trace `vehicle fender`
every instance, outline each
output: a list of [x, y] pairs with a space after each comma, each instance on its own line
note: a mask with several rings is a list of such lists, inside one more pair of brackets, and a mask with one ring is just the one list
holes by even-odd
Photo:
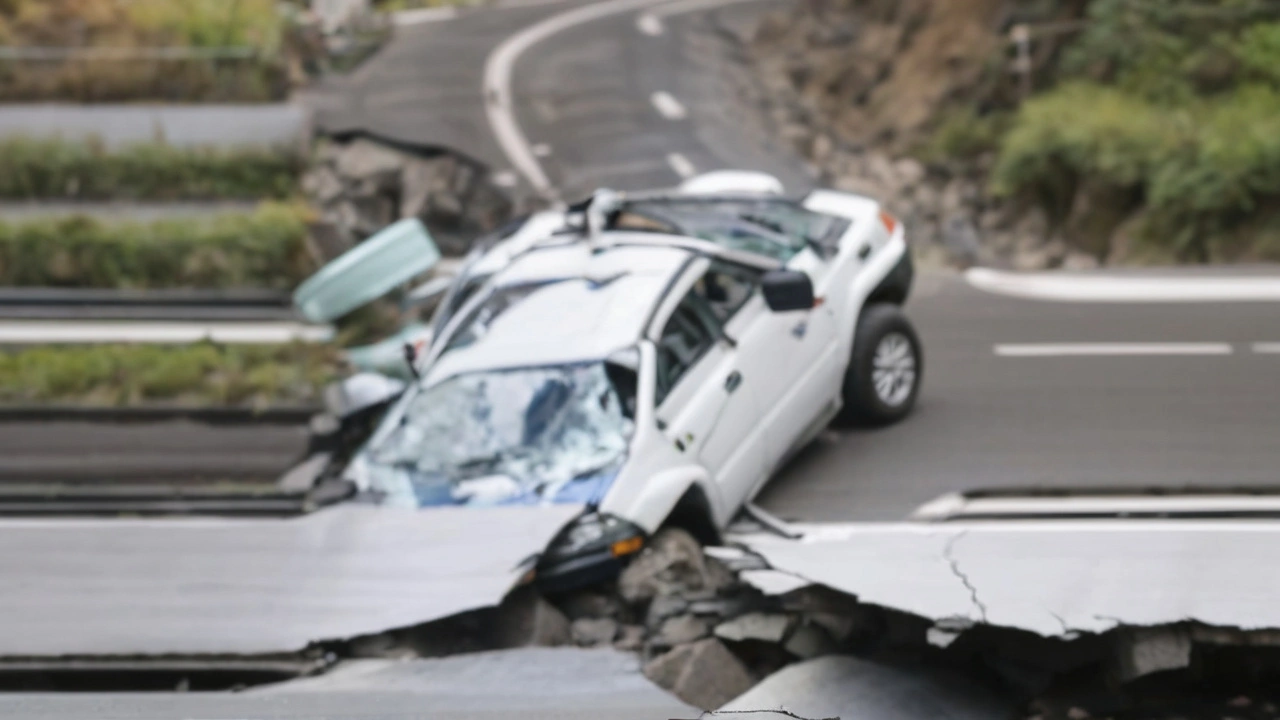
[[869, 297], [894, 270], [903, 256], [908, 250], [902, 225], [899, 224], [888, 241], [870, 256], [854, 278], [845, 306], [841, 311], [842, 350], [847, 356], [852, 350], [852, 344], [858, 320]]
[[[612, 507], [608, 501], [601, 507], [602, 511], [614, 514], [636, 523], [649, 533], [654, 533], [660, 528], [691, 487], [698, 486], [707, 497], [714, 510], [719, 504], [715, 495], [710, 491], [711, 485], [706, 469], [696, 465], [687, 465], [662, 471], [650, 477], [640, 492], [632, 497], [625, 507]], [[720, 524], [720, 518], [710, 518], [713, 523]]]

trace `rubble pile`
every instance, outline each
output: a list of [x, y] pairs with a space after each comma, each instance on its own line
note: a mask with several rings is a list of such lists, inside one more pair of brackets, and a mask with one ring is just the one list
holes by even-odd
[[814, 590], [780, 598], [770, 597], [739, 579], [736, 571], [759, 566], [759, 558], [743, 553], [727, 561], [705, 554], [695, 539], [683, 530], [674, 529], [659, 533], [647, 549], [623, 572], [614, 588], [587, 591], [553, 599], [569, 620], [572, 643], [585, 647], [611, 646], [641, 654], [646, 677], [692, 705], [706, 709], [717, 708], [749, 689], [753, 684], [791, 662], [841, 650], [855, 626], [840, 610], [852, 610], [856, 602], [844, 596], [823, 604]]
[[703, 548], [684, 530], [663, 530], [612, 585], [544, 598], [530, 584], [517, 587], [501, 604], [425, 624], [317, 649], [338, 658], [432, 657], [527, 646], [611, 647], [639, 655], [646, 678], [691, 705], [708, 710], [719, 708], [786, 666], [825, 656], [842, 655], [897, 668], [946, 671], [985, 696], [999, 698], [1025, 720], [1087, 720], [1091, 718], [1214, 720], [1279, 717], [1280, 633], [1263, 629], [1247, 630], [1213, 627], [1190, 621], [1151, 627], [1121, 625], [1102, 633], [1067, 632], [1053, 637], [959, 617], [935, 619], [858, 601], [856, 597], [817, 584], [783, 584], [759, 555], [741, 548]]
[[316, 149], [313, 165], [303, 178], [303, 190], [321, 216], [311, 231], [324, 256], [332, 258], [395, 221], [415, 217], [425, 222], [445, 256], [459, 256], [468, 252], [470, 240], [505, 223], [513, 213], [513, 201], [493, 182], [486, 167], [458, 154], [442, 151], [421, 151], [389, 145], [362, 136], [349, 141], [323, 140]]

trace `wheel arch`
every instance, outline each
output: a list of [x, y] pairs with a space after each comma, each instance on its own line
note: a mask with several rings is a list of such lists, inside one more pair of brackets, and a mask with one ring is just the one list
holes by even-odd
[[688, 532], [703, 545], [718, 545], [722, 539], [720, 531], [713, 519], [714, 515], [710, 500], [699, 483], [693, 483], [677, 501], [660, 527], [677, 527]]

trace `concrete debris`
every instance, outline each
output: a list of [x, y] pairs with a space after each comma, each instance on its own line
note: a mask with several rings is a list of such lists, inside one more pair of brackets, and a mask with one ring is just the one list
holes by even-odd
[[707, 620], [691, 615], [681, 615], [667, 619], [663, 622], [658, 632], [651, 642], [654, 647], [668, 648], [697, 641], [709, 635], [711, 630], [710, 624]]
[[644, 665], [644, 675], [654, 683], [670, 691], [682, 700], [704, 710], [718, 708], [748, 690], [754, 681], [746, 666], [717, 639], [709, 638], [691, 644], [679, 646]]
[[792, 574], [769, 569], [743, 571], [739, 575], [741, 580], [759, 589], [763, 592], [770, 595], [781, 595], [810, 585], [809, 581]]
[[625, 607], [620, 599], [615, 594], [589, 589], [559, 598], [558, 607], [572, 620], [583, 618], [607, 618], [616, 619], [622, 617]]
[[1192, 652], [1192, 637], [1185, 628], [1166, 627], [1162, 628], [1124, 628], [1116, 635], [1116, 679], [1122, 683], [1157, 672], [1184, 668], [1190, 665]]
[[471, 239], [508, 221], [514, 210], [513, 200], [492, 181], [487, 169], [462, 156], [440, 151], [406, 151], [365, 137], [348, 142], [324, 141], [315, 154], [316, 164], [303, 176], [302, 185], [307, 196], [320, 211], [321, 221], [312, 232], [341, 239], [339, 250], [347, 249], [396, 220], [417, 217], [425, 223], [445, 255], [460, 256], [468, 252]]
[[846, 656], [833, 655], [791, 665], [771, 675], [747, 692], [721, 708], [736, 713], [785, 708], [793, 715], [806, 718], [842, 718], [848, 720], [937, 720], [986, 720], [1013, 716], [1015, 703], [988, 692], [965, 678], [929, 667], [883, 664]]
[[526, 585], [516, 589], [505, 598], [498, 611], [498, 624], [495, 630], [497, 647], [508, 648], [531, 646], [554, 646], [570, 644], [572, 637], [570, 622], [558, 609], [534, 591], [532, 587]]
[[793, 618], [786, 615], [758, 613], [749, 613], [720, 624], [715, 629], [715, 635], [722, 639], [732, 641], [742, 641], [751, 640], [775, 643], [782, 643], [793, 623]]
[[619, 595], [628, 603], [643, 603], [659, 596], [670, 596], [681, 590], [703, 590], [714, 591], [733, 582], [733, 577], [722, 565], [705, 557], [697, 540], [681, 529], [668, 529], [657, 534], [649, 545], [622, 573], [618, 582]]
[[824, 655], [831, 654], [837, 651], [838, 646], [834, 639], [820, 625], [809, 623], [804, 623], [796, 627], [783, 645], [783, 649], [794, 656], [804, 659], [809, 659]]
[[574, 644], [581, 646], [592, 646], [607, 645], [613, 642], [619, 631], [618, 623], [614, 620], [607, 618], [581, 618], [571, 622], [571, 636]]
[[614, 642], [614, 647], [620, 650], [638, 652], [643, 649], [645, 640], [645, 627], [638, 625], [624, 625], [620, 627], [617, 638]]

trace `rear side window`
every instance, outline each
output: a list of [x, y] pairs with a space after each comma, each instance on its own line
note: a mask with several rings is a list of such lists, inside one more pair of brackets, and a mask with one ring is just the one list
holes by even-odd
[[711, 311], [696, 289], [684, 297], [663, 329], [657, 348], [657, 382], [655, 405], [660, 405], [669, 393], [692, 366], [696, 364], [717, 341]]

